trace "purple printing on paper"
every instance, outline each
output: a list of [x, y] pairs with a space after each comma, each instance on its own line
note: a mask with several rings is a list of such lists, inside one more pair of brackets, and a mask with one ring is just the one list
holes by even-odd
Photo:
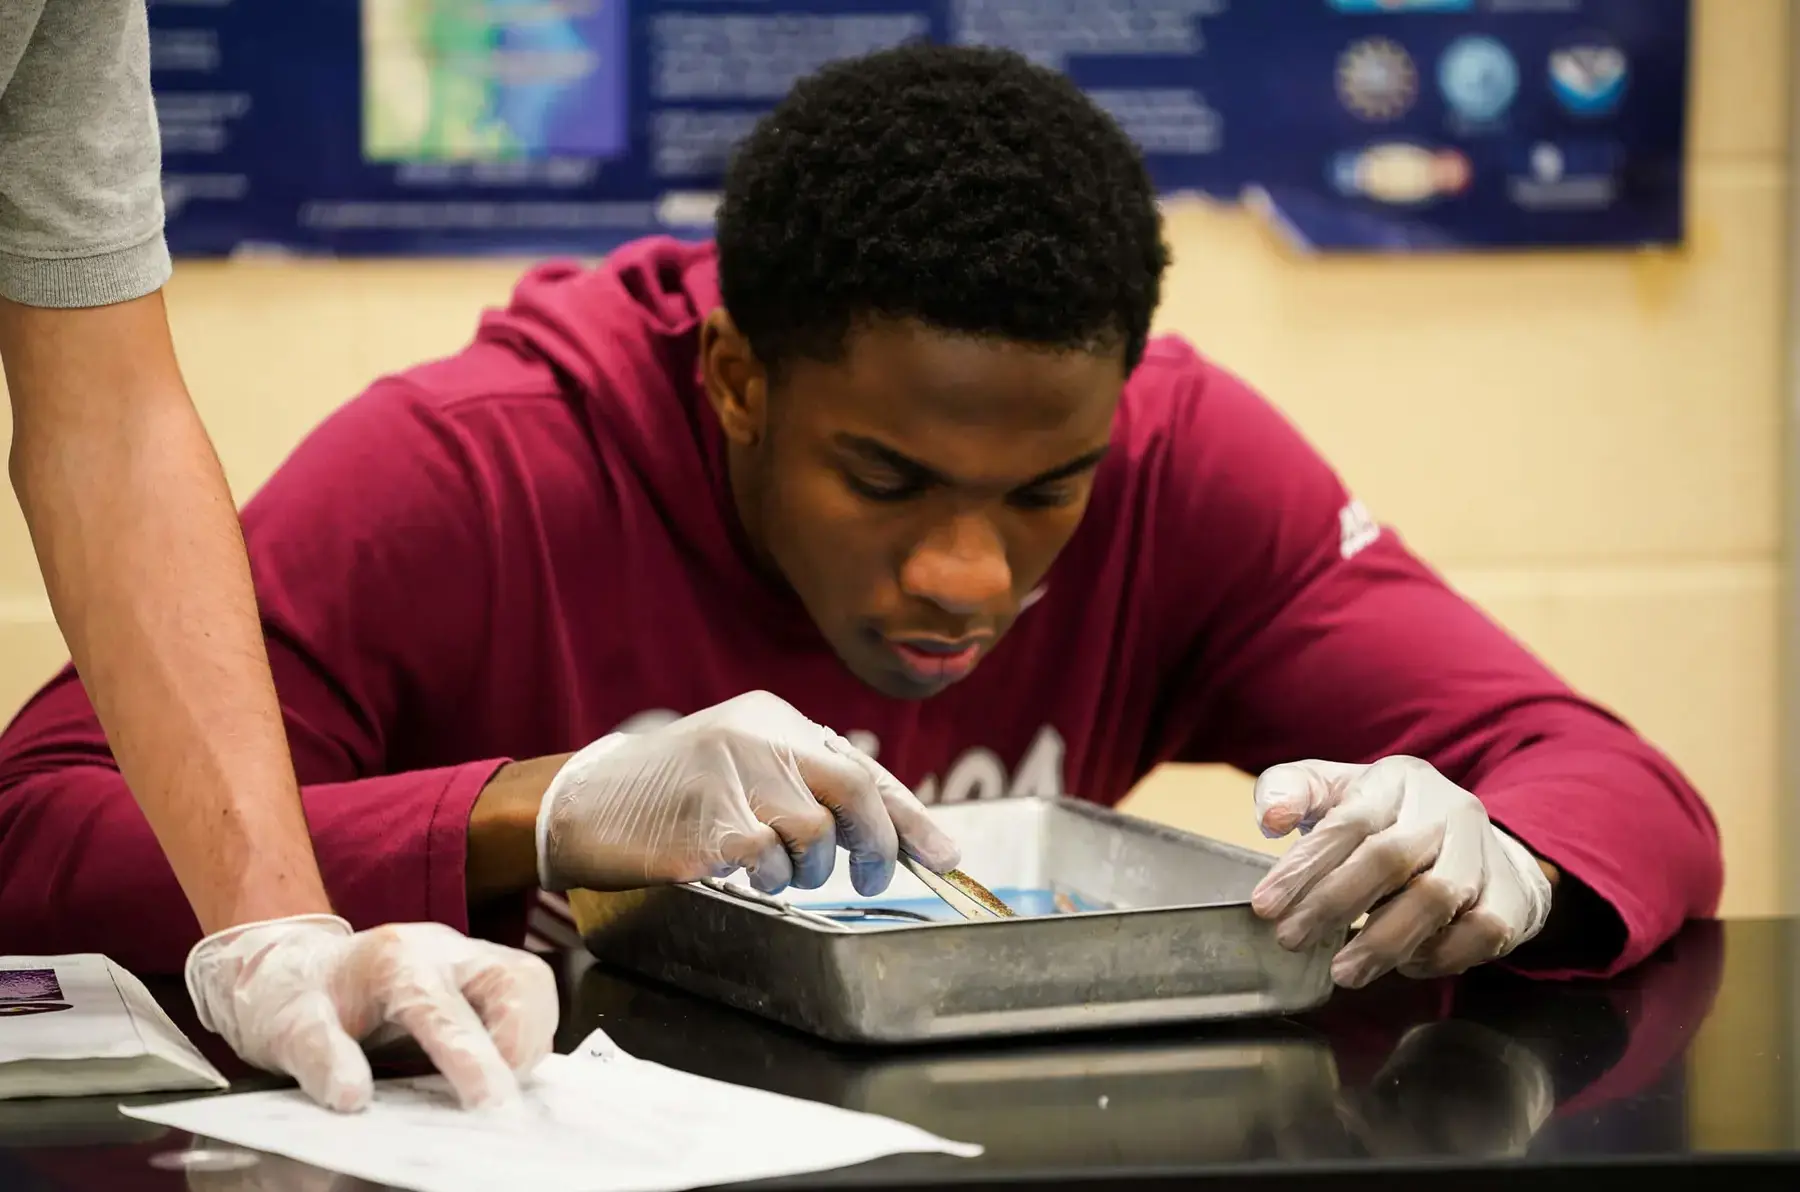
[[28, 1001], [61, 1000], [63, 996], [54, 969], [22, 969], [10, 970], [0, 969], [0, 1004]]

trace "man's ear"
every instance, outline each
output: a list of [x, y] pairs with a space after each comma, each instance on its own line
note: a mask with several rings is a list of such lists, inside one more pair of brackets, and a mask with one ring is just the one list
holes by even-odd
[[703, 377], [708, 396], [728, 440], [740, 446], [755, 446], [765, 434], [767, 412], [767, 372], [755, 356], [747, 339], [738, 329], [727, 310], [721, 306], [710, 313], [702, 324], [700, 345]]

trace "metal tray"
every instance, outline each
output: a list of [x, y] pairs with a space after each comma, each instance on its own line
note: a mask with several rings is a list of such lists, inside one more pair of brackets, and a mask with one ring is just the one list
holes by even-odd
[[1330, 996], [1330, 962], [1343, 935], [1300, 953], [1286, 952], [1248, 906], [1249, 894], [1272, 858], [1073, 800], [1018, 799], [935, 807], [934, 818], [959, 841], [966, 871], [996, 890], [1053, 890], [1110, 909], [971, 922], [948, 921], [850, 927], [799, 908], [916, 905], [932, 896], [903, 869], [885, 894], [866, 900], [853, 892], [843, 865], [825, 887], [765, 900], [740, 882], [664, 887], [613, 894], [573, 891], [570, 903], [587, 948], [600, 960], [836, 1042], [896, 1044], [1289, 1014], [1313, 1008]]

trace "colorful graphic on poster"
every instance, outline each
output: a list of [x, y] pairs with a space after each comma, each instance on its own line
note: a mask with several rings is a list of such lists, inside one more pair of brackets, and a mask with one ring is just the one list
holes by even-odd
[[1140, 144], [1159, 190], [1253, 202], [1298, 246], [1319, 251], [1426, 251], [1679, 243], [1682, 233], [1690, 0], [1006, 0], [309, 0], [303, 5], [234, 0], [150, 0], [154, 86], [162, 125], [170, 244], [176, 254], [601, 254], [626, 239], [658, 232], [706, 236], [731, 150], [796, 80], [829, 61], [916, 39], [1009, 47], [1070, 76]]

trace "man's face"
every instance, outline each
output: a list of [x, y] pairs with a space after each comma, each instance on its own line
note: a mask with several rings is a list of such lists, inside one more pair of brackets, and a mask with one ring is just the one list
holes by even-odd
[[749, 537], [798, 594], [826, 639], [854, 674], [889, 697], [922, 699], [966, 676], [1010, 626], [1083, 516], [1124, 381], [1123, 352], [1062, 351], [949, 335], [909, 322], [875, 322], [852, 331], [840, 360], [828, 364], [796, 358], [772, 383], [722, 310], [710, 319], [703, 343], [708, 387], [729, 441], [733, 492]]

